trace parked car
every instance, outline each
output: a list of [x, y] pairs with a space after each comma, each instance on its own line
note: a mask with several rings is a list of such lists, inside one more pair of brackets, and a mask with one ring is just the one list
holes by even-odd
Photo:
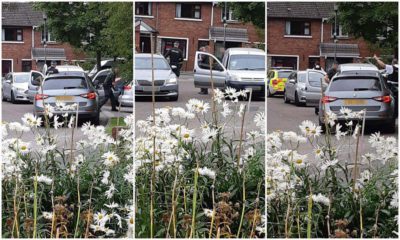
[[[36, 94], [39, 87], [39, 83], [45, 78], [44, 74], [38, 71], [31, 71], [28, 85], [28, 89], [26, 93], [30, 102], [33, 102]], [[66, 72], [79, 72], [83, 74], [85, 73], [83, 69], [81, 67], [73, 65], [58, 65], [56, 67], [59, 72], [59, 73]]]
[[134, 98], [133, 86], [133, 82], [132, 82], [127, 85], [123, 86], [123, 90], [121, 95], [120, 95], [118, 100], [119, 100], [120, 105], [123, 106], [131, 107], [133, 106]]
[[[262, 49], [248, 48], [228, 48], [225, 52], [221, 62], [212, 54], [200, 51], [196, 52], [196, 59], [194, 66], [194, 84], [196, 88], [212, 88], [210, 69], [209, 65], [210, 59], [213, 63], [212, 69], [213, 81], [214, 88], [220, 88], [231, 87], [239, 90], [242, 89], [252, 89], [253, 93], [264, 96], [265, 92], [265, 53]], [[203, 59], [208, 59], [204, 65]]]
[[[100, 100], [104, 99], [105, 95], [103, 85], [105, 80], [108, 75], [112, 71], [111, 68], [110, 68], [99, 71], [93, 78], [92, 81], [93, 84], [96, 88], [98, 92], [99, 96]], [[121, 93], [122, 88], [124, 84], [124, 83], [122, 80], [121, 82], [117, 82], [112, 90], [115, 98], [117, 101]], [[119, 85], [123, 84], [122, 85], [122, 86]]]
[[[178, 100], [179, 94], [179, 88], [177, 79], [166, 59], [162, 55], [158, 54], [154, 54], [154, 59], [153, 63], [154, 67], [154, 90], [155, 96], [160, 97], [166, 97], [174, 101]], [[152, 95], [153, 90], [152, 85], [152, 73], [151, 68], [152, 64], [151, 58], [151, 54], [139, 53], [141, 54], [135, 54], [135, 97], [153, 96]]]
[[289, 80], [285, 82], [284, 95], [284, 102], [288, 103], [292, 101], [297, 105], [318, 106], [321, 95], [321, 81], [324, 85], [323, 79], [325, 75], [325, 72], [317, 70], [307, 69], [309, 70], [293, 72], [288, 78]]
[[284, 93], [285, 84], [289, 75], [294, 71], [292, 70], [280, 70], [272, 69], [274, 70], [270, 70], [267, 76], [267, 97], [270, 97], [276, 94], [280, 94]]
[[[55, 107], [57, 102], [62, 102], [68, 105], [76, 103], [79, 107], [78, 111], [79, 119], [89, 119], [94, 124], [99, 124], [99, 96], [89, 77], [83, 72], [62, 72], [55, 74], [51, 74], [44, 78], [43, 82], [38, 89], [34, 99], [34, 114], [37, 116], [44, 116], [44, 104], [48, 104], [51, 106]], [[53, 114], [60, 115], [67, 113], [71, 115], [75, 115], [77, 110], [56, 110]], [[38, 82], [34, 83], [38, 85]]]
[[28, 85], [30, 77], [30, 73], [28, 72], [10, 72], [3, 78], [2, 85], [2, 99], [5, 100], [10, 101], [13, 103], [15, 103], [19, 101], [29, 101], [26, 91], [28, 90]]
[[358, 70], [350, 71], [341, 71], [333, 77], [320, 102], [319, 109], [319, 123], [322, 128], [325, 128], [324, 117], [325, 111], [332, 111], [338, 115], [338, 121], [344, 121], [345, 117], [340, 114], [340, 110], [343, 106], [353, 111], [357, 111], [366, 110], [366, 122], [368, 123], [377, 124], [389, 132], [395, 132], [396, 128], [395, 117], [395, 101], [392, 93], [379, 72], [375, 70]]

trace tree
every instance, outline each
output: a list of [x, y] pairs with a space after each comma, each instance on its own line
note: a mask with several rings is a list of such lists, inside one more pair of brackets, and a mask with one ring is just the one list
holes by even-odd
[[[250, 22], [258, 28], [263, 29], [265, 29], [265, 3], [263, 2], [227, 2], [228, 8], [231, 8], [235, 17], [244, 22]], [[221, 3], [222, 7], [225, 3]]]
[[97, 69], [100, 69], [101, 58], [107, 55], [115, 58], [119, 56], [132, 58], [132, 36], [127, 36], [128, 34], [132, 35], [133, 29], [133, 14], [132, 3], [80, 2], [48, 2], [44, 3], [36, 3], [34, 7], [46, 13], [48, 21], [48, 28], [54, 37], [62, 42], [67, 42], [76, 48], [80, 48], [89, 53], [94, 53], [96, 59]]
[[343, 30], [357, 37], [361, 37], [365, 40], [373, 44], [377, 44], [381, 47], [391, 48], [393, 52], [397, 55], [398, 43], [398, 2], [340, 2], [338, 5], [338, 17], [339, 23], [343, 26]]

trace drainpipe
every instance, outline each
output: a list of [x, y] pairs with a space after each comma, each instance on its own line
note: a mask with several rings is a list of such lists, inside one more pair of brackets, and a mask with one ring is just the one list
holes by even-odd
[[214, 4], [216, 3], [212, 2], [212, 6], [211, 17], [211, 28], [213, 25], [214, 11]]

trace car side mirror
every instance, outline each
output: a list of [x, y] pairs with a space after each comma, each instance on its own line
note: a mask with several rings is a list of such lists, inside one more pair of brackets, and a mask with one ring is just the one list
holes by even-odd
[[295, 79], [291, 79], [290, 78], [289, 83], [295, 84], [296, 82], [296, 80]]

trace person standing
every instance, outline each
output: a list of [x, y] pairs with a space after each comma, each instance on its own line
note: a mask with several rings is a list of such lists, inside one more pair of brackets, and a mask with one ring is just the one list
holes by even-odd
[[176, 75], [178, 78], [180, 75], [180, 70], [183, 60], [183, 53], [181, 49], [179, 47], [179, 42], [174, 42], [174, 47], [167, 51], [167, 52], [164, 57], [167, 58], [169, 57], [170, 60], [169, 61], [171, 67], [173, 71]]
[[314, 62], [313, 70], [316, 70], [323, 71], [323, 68], [321, 66], [319, 61], [318, 60]]
[[398, 82], [398, 66], [397, 59], [394, 58], [391, 65], [386, 64], [375, 55], [377, 54], [374, 54], [374, 58], [379, 66], [380, 67], [385, 69], [387, 74], [388, 74], [388, 81], [394, 82]]
[[56, 61], [51, 61], [51, 66], [47, 69], [46, 74], [47, 75], [52, 74], [59, 73], [58, 69], [56, 69], [57, 64]]
[[100, 110], [102, 106], [110, 99], [112, 108], [111, 111], [118, 111], [116, 107], [116, 100], [114, 94], [112, 90], [114, 83], [115, 85], [115, 80], [119, 75], [119, 70], [116, 66], [114, 69], [110, 71], [110, 72], [107, 76], [103, 84], [104, 95], [104, 99], [103, 100], [99, 105]]
[[332, 66], [328, 71], [324, 78], [325, 81], [328, 85], [334, 75], [337, 73], [338, 68], [338, 64], [339, 63], [335, 62], [334, 61]]

